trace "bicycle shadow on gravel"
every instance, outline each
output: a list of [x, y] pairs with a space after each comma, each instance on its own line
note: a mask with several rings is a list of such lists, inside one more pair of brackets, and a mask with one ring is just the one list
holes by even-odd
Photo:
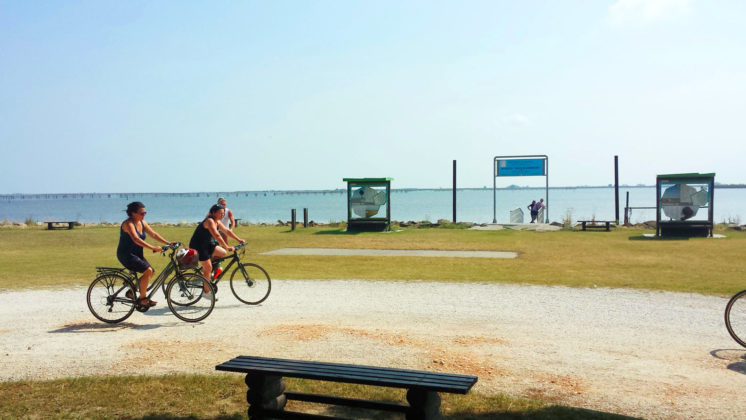
[[719, 349], [709, 352], [712, 356], [718, 359], [730, 362], [727, 366], [727, 369], [741, 374], [746, 375], [746, 351], [743, 349]]
[[128, 322], [124, 322], [116, 324], [108, 324], [97, 322], [79, 322], [66, 324], [56, 329], [48, 331], [50, 333], [86, 333], [109, 332], [129, 329], [138, 330], [148, 330], [166, 327], [171, 327], [180, 325], [182, 323], [176, 321], [169, 323], [149, 324], [141, 325]]

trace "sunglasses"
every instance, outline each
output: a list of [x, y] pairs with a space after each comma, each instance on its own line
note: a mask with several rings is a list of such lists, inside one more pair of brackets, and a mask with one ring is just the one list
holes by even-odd
[[145, 211], [143, 211], [141, 212], [136, 213], [143, 216], [146, 215], [147, 212]]

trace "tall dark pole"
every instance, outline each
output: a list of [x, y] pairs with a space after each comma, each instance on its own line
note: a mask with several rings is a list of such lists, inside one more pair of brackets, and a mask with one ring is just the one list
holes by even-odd
[[457, 192], [456, 188], [456, 180], [457, 182], [456, 175], [456, 160], [453, 160], [453, 223], [457, 223], [457, 215], [456, 206], [457, 200], [456, 196]]
[[619, 226], [619, 198], [618, 165], [618, 157], [616, 154], [614, 157], [614, 165], [615, 181], [614, 186], [615, 184], [615, 223]]

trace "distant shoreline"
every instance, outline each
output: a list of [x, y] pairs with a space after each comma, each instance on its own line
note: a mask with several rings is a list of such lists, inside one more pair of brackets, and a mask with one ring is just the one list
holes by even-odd
[[[200, 192], [123, 192], [101, 193], [90, 192], [86, 193], [79, 192], [75, 193], [24, 193], [0, 194], [0, 200], [48, 198], [125, 198], [129, 196], [190, 197], [216, 196], [225, 195], [271, 194], [275, 195], [292, 194], [344, 194], [347, 189], [326, 189], [324, 190], [263, 190]], [[443, 187], [439, 188], [392, 188], [392, 192], [440, 191], [452, 191], [452, 187]], [[608, 186], [550, 186], [549, 190], [586, 189], [610, 189], [615, 187]], [[527, 186], [496, 187], [499, 191], [512, 190], [545, 190], [544, 186], [531, 187]], [[722, 184], [715, 185], [715, 189], [746, 189], [746, 184]], [[655, 185], [620, 185], [619, 188], [655, 188]], [[457, 191], [478, 191], [491, 190], [491, 187], [473, 188], [457, 188]]]

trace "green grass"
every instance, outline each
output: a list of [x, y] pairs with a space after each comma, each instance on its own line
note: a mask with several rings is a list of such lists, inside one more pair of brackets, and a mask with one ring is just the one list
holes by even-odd
[[[327, 279], [412, 280], [561, 285], [576, 287], [617, 287], [688, 292], [725, 296], [746, 287], [740, 274], [746, 271], [746, 261], [741, 257], [746, 244], [746, 232], [728, 231], [725, 239], [695, 238], [684, 240], [646, 240], [642, 235], [651, 231], [619, 228], [611, 232], [558, 231], [554, 232], [511, 231], [483, 231], [443, 228], [421, 229], [403, 229], [399, 232], [349, 234], [337, 228], [300, 228], [293, 232], [286, 227], [240, 226], [236, 232], [248, 241], [246, 259], [263, 265], [274, 279]], [[37, 228], [0, 230], [0, 289], [35, 288], [53, 286], [88, 285], [94, 276], [94, 266], [119, 266], [115, 253], [119, 234], [117, 226], [98, 226], [54, 231]], [[511, 260], [497, 259], [402, 257], [271, 256], [256, 255], [261, 252], [286, 247], [362, 248], [519, 251], [519, 257]], [[188, 243], [194, 227], [160, 226], [155, 229], [168, 239]], [[165, 266], [167, 258], [146, 251], [146, 256], [157, 271]]]
[[[241, 374], [229, 375], [177, 375], [153, 377], [140, 376], [128, 377], [79, 378], [47, 381], [0, 382], [0, 395], [4, 398], [0, 408], [0, 418], [49, 418], [72, 419], [86, 418], [199, 419], [247, 419], [246, 387]], [[537, 401], [513, 398], [501, 395], [488, 396], [471, 393], [467, 395], [443, 395], [441, 409], [446, 419], [623, 419], [628, 417], [574, 408], [558, 406]], [[404, 391], [373, 387], [289, 379], [287, 383], [289, 389], [302, 392], [313, 392], [347, 397], [404, 402]], [[287, 408], [291, 410], [318, 411], [323, 414], [348, 416], [356, 414], [348, 410], [295, 402], [290, 402]], [[373, 411], [357, 412], [375, 418], [388, 418], [385, 414], [379, 417]]]
[[[746, 269], [746, 260], [741, 257], [746, 244], [746, 232], [726, 231], [727, 239], [652, 240], [643, 239], [644, 230], [619, 228], [611, 232], [585, 232], [477, 231], [451, 227], [424, 229], [403, 229], [399, 232], [347, 234], [338, 228], [302, 228], [292, 232], [286, 227], [240, 226], [237, 233], [248, 241], [246, 258], [265, 267], [274, 279], [384, 279], [496, 283], [518, 283], [583, 287], [618, 287], [689, 292], [726, 296], [746, 287], [742, 274]], [[245, 386], [240, 375], [180, 375], [176, 376], [77, 378], [53, 381], [0, 382], [0, 418], [60, 418], [237, 419], [246, 417]], [[0, 228], [0, 290], [86, 285], [94, 278], [95, 266], [119, 266], [115, 256], [119, 226], [98, 226], [51, 231], [35, 227], [26, 229]], [[443, 410], [448, 419], [619, 419], [624, 417], [498, 395], [471, 394], [464, 396], [443, 395]], [[517, 259], [335, 257], [325, 256], [261, 256], [260, 252], [290, 247], [519, 251]], [[288, 381], [295, 390], [385, 400], [401, 400], [402, 394], [396, 391], [317, 382]], [[194, 227], [156, 227], [166, 239], [188, 243]], [[158, 271], [165, 266], [167, 259], [148, 252], [147, 257]]]

